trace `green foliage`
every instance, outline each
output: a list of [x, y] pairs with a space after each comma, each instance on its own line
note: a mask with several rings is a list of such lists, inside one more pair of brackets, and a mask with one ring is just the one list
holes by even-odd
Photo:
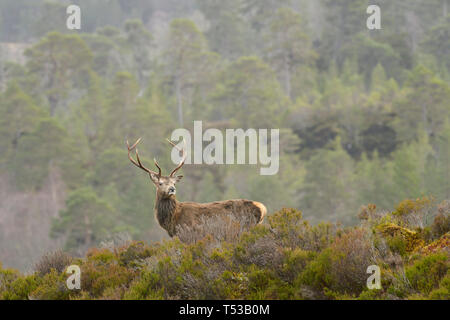
[[[220, 241], [210, 235], [189, 244], [183, 243], [176, 239], [148, 245], [143, 242], [129, 242], [113, 247], [91, 248], [83, 259], [71, 259], [71, 263], [81, 267], [81, 290], [68, 290], [65, 285], [66, 277], [65, 268], [67, 255], [62, 253], [45, 255], [41, 260], [37, 273], [25, 276], [14, 270], [0, 268], [0, 298], [5, 299], [231, 299], [357, 299], [363, 300], [384, 299], [448, 299], [449, 281], [449, 258], [446, 246], [433, 253], [426, 250], [427, 243], [423, 243], [421, 249], [412, 254], [407, 252], [402, 261], [403, 267], [399, 270], [392, 261], [396, 251], [380, 245], [388, 236], [365, 224], [358, 227], [342, 228], [333, 232], [326, 225], [310, 226], [296, 209], [284, 209], [269, 216], [268, 222], [245, 231], [231, 241]], [[367, 290], [367, 267], [374, 264], [381, 266], [382, 289]], [[390, 228], [402, 228], [392, 223]], [[388, 216], [381, 216], [380, 220], [386, 220]], [[377, 214], [372, 207], [371, 215]]]
[[414, 231], [408, 229], [397, 225], [393, 223], [385, 223], [377, 226], [377, 229], [386, 237], [387, 243], [390, 248], [393, 252], [397, 253], [403, 256], [414, 251], [419, 247], [423, 246], [423, 240], [420, 238], [418, 233]]
[[43, 276], [39, 281], [39, 285], [33, 290], [32, 289], [28, 296], [28, 299], [33, 300], [66, 300], [70, 299], [70, 295], [71, 291], [68, 289], [66, 284], [67, 276], [64, 272], [59, 272], [54, 269], [48, 273]]
[[431, 291], [430, 296], [429, 294], [430, 299], [441, 300], [449, 300], [450, 298], [450, 274], [448, 271], [446, 275], [440, 282], [439, 288], [435, 289], [436, 290]]
[[22, 90], [18, 84], [13, 82], [6, 89], [2, 96], [0, 104], [0, 134], [2, 138], [0, 142], [1, 157], [0, 164], [2, 167], [10, 160], [11, 160], [17, 151], [19, 141], [21, 137], [31, 135], [36, 124], [43, 112], [36, 107], [32, 99]]
[[32, 291], [36, 290], [39, 284], [40, 279], [33, 275], [31, 276], [18, 277], [13, 281], [5, 284], [2, 294], [2, 300], [25, 300], [29, 299]]
[[28, 58], [27, 66], [31, 76], [35, 77], [37, 85], [49, 103], [49, 111], [52, 116], [56, 114], [57, 109], [61, 107], [63, 102], [73, 87], [81, 87], [79, 81], [83, 75], [90, 67], [92, 59], [92, 55], [86, 43], [77, 35], [64, 35], [57, 32], [51, 32], [44, 37], [39, 43], [28, 49], [25, 53]]
[[[367, 32], [362, 17], [366, 17], [367, 0], [315, 0], [305, 1], [253, 0], [126, 1], [120, 0], [77, 1], [82, 9], [82, 33], [65, 28], [65, 5], [55, 1], [2, 0], [0, 6], [0, 182], [5, 209], [19, 197], [44, 197], [42, 210], [22, 224], [0, 225], [0, 230], [31, 234], [37, 229], [47, 231], [51, 208], [59, 208], [65, 201], [69, 206], [57, 216], [53, 232], [70, 250], [80, 252], [119, 233], [127, 233], [129, 238], [150, 241], [165, 237], [153, 219], [154, 189], [146, 175], [131, 166], [126, 156], [125, 141], [143, 137], [140, 149], [144, 163], [152, 167], [151, 158], [155, 157], [166, 171], [173, 165], [165, 140], [176, 127], [190, 128], [193, 120], [203, 120], [206, 128], [280, 128], [280, 170], [275, 176], [260, 176], [257, 166], [190, 166], [176, 193], [182, 201], [212, 201], [230, 198], [246, 198], [263, 202], [271, 213], [285, 207], [298, 208], [315, 223], [323, 220], [348, 224], [356, 223], [355, 214], [362, 204], [370, 203], [386, 211], [401, 200], [433, 195], [437, 204], [449, 198], [450, 129], [449, 106], [450, 96], [449, 21], [443, 0], [416, 1], [406, 7], [399, 0], [383, 3], [382, 32]], [[326, 223], [313, 227], [283, 211], [278, 217], [293, 223], [287, 230], [273, 222], [271, 228], [280, 234], [260, 235], [278, 243], [276, 249], [260, 240], [250, 241], [252, 250], [243, 249], [245, 258], [253, 251], [274, 249], [277, 263], [297, 247], [309, 254], [321, 252], [333, 243], [336, 232], [334, 225]], [[430, 253], [447, 244], [448, 210], [431, 221], [437, 210], [421, 209], [405, 215], [390, 214], [391, 223], [415, 233], [417, 250], [425, 242]], [[255, 297], [316, 297], [317, 293], [304, 286], [293, 289], [278, 281], [281, 264], [275, 273], [255, 270]], [[216, 285], [228, 287], [221, 295], [241, 298], [249, 284], [241, 270], [225, 270]], [[30, 265], [29, 254], [20, 254], [16, 243], [7, 240], [7, 232], [1, 232], [2, 257], [8, 265], [20, 258], [24, 265]], [[411, 242], [395, 234], [379, 241], [405, 258], [411, 254]], [[268, 276], [268, 287], [284, 287], [283, 293], [261, 292], [258, 280], [261, 274]], [[341, 299], [348, 297], [335, 292], [339, 285], [318, 295]], [[404, 296], [413, 295], [399, 279], [396, 285]], [[165, 297], [171, 294], [159, 289], [143, 296]], [[33, 253], [42, 247], [42, 241], [29, 241]], [[238, 235], [234, 227], [223, 234], [231, 239]], [[362, 292], [361, 296], [376, 298], [387, 295]], [[368, 217], [367, 225], [382, 224], [374, 217]], [[287, 268], [291, 281], [299, 270]], [[200, 286], [199, 295], [214, 295]], [[111, 298], [122, 294], [108, 288]], [[20, 213], [13, 209], [10, 217]]]
[[336, 220], [352, 219], [346, 213], [352, 206], [355, 199], [355, 195], [352, 189], [346, 187], [354, 182], [355, 178], [353, 168], [353, 163], [349, 155], [345, 152], [341, 146], [340, 139], [338, 139], [334, 142], [335, 150], [321, 150], [306, 163], [307, 173], [305, 179], [306, 183], [305, 190], [307, 194], [305, 204], [314, 214], [315, 219], [322, 219], [326, 217], [332, 217]]
[[444, 214], [445, 213], [439, 213], [435, 218], [432, 226], [432, 230], [433, 234], [435, 237], [439, 237], [449, 232], [450, 232], [450, 217], [448, 213]]
[[[294, 95], [292, 91], [294, 75], [307, 69], [301, 67], [307, 66], [313, 63], [316, 56], [308, 37], [304, 31], [304, 27], [300, 15], [288, 8], [279, 8], [271, 19], [270, 28], [266, 36], [266, 40], [265, 49], [268, 60], [277, 72], [281, 81], [284, 90], [286, 95], [294, 98], [298, 96], [299, 92]], [[304, 92], [307, 91], [303, 88]]]
[[407, 197], [416, 198], [424, 195], [425, 191], [423, 178], [426, 172], [426, 162], [428, 157], [432, 151], [427, 136], [423, 135], [419, 141], [415, 141], [408, 145], [405, 145], [398, 149], [393, 156], [393, 180], [395, 189], [392, 191], [397, 199], [402, 199]]
[[226, 58], [236, 58], [248, 51], [245, 45], [248, 37], [248, 29], [246, 29], [245, 21], [239, 13], [239, 0], [231, 0], [226, 2], [219, 0], [206, 1], [204, 0], [197, 0], [200, 10], [205, 14], [211, 25], [205, 35], [210, 45], [211, 50], [218, 53]]
[[405, 269], [405, 274], [406, 276], [415, 290], [428, 294], [435, 288], [439, 285], [440, 280], [446, 275], [449, 268], [449, 256], [445, 253], [436, 253], [428, 256], [422, 257], [411, 266]]
[[444, 68], [450, 69], [450, 61], [449, 57], [450, 53], [450, 46], [447, 40], [450, 33], [450, 15], [446, 16], [444, 21], [443, 21], [429, 30], [429, 32], [423, 43], [425, 50], [429, 53], [434, 56], [440, 65]]
[[367, 277], [366, 268], [374, 262], [373, 250], [371, 247], [371, 240], [366, 230], [362, 229], [354, 229], [347, 232], [336, 238], [334, 242], [327, 248], [320, 253], [317, 258], [306, 267], [304, 272], [300, 276], [298, 281], [303, 282], [322, 292], [325, 296], [333, 292], [343, 294], [360, 294], [364, 288]]
[[114, 219], [117, 217], [112, 207], [106, 202], [98, 197], [91, 188], [81, 188], [72, 192], [68, 197], [66, 204], [66, 209], [61, 212], [59, 217], [53, 221], [51, 233], [54, 238], [61, 234], [66, 234], [65, 249], [69, 250], [83, 247], [88, 248], [95, 244], [98, 244], [100, 240], [111, 234], [114, 223]]
[[20, 275], [18, 271], [13, 269], [3, 269], [1, 263], [0, 264], [0, 296], [3, 300], [4, 298], [5, 292], [10, 290], [11, 286], [11, 285]]
[[17, 147], [17, 152], [15, 156], [15, 160], [11, 165], [12, 169], [12, 173], [18, 188], [28, 190], [38, 189], [42, 186], [50, 171], [60, 164], [63, 159], [64, 161], [67, 133], [63, 128], [54, 118], [42, 118], [36, 125], [33, 131], [28, 135], [23, 136], [18, 142]]
[[232, 118], [236, 121], [236, 126], [246, 128], [267, 128], [278, 127], [286, 107], [287, 103], [273, 71], [260, 58], [253, 56], [248, 57], [242, 57], [228, 66], [221, 76], [221, 80], [218, 84], [213, 94], [213, 101], [219, 108], [221, 113], [221, 117]]
[[447, 119], [448, 102], [450, 97], [450, 90], [449, 83], [442, 80], [429, 69], [420, 65], [413, 70], [408, 78], [402, 95], [398, 100], [395, 107], [398, 113], [403, 116], [396, 118], [398, 135], [401, 140], [405, 139], [410, 140], [417, 137], [422, 138], [420, 129], [411, 131], [410, 128], [413, 127], [424, 130], [428, 136], [434, 135], [441, 131]]
[[171, 94], [175, 95], [176, 103], [176, 112], [179, 124], [183, 127], [185, 114], [189, 115], [189, 120], [193, 119], [191, 113], [195, 116], [195, 110], [185, 110], [185, 100], [194, 98], [192, 93], [189, 94], [189, 88], [202, 88], [210, 86], [207, 82], [215, 74], [215, 66], [219, 57], [208, 50], [208, 45], [203, 35], [192, 20], [186, 19], [174, 19], [170, 25], [170, 31], [164, 59], [166, 67], [166, 76], [171, 84]]

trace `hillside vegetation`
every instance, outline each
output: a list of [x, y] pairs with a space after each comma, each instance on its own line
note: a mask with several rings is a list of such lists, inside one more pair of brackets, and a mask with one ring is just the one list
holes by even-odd
[[[62, 252], [48, 253], [37, 263], [33, 274], [25, 275], [11, 269], [0, 269], [0, 298], [5, 299], [450, 299], [450, 202], [446, 201], [436, 206], [429, 197], [415, 200], [406, 200], [397, 205], [393, 212], [378, 212], [373, 204], [363, 207], [359, 211], [360, 225], [353, 227], [342, 227], [328, 222], [313, 226], [302, 218], [302, 213], [294, 209], [283, 209], [269, 216], [266, 222], [247, 231], [241, 229], [238, 220], [229, 220], [224, 223], [208, 224], [208, 229], [201, 229], [193, 236], [183, 239], [189, 243], [183, 244], [178, 238], [150, 245], [141, 242], [111, 243], [100, 248], [90, 249], [85, 258], [73, 258]], [[66, 285], [67, 274], [63, 272], [69, 264], [79, 265], [81, 269], [81, 290], [68, 290]], [[370, 274], [366, 273], [368, 265], [378, 265], [381, 270], [381, 289], [367, 289], [366, 282]], [[432, 222], [426, 225], [426, 220], [433, 216]], [[188, 234], [194, 230], [185, 230]]]
[[[193, 133], [193, 121], [202, 121], [204, 129], [279, 129], [279, 172], [268, 177], [260, 174], [261, 159], [254, 165], [186, 164], [182, 169], [184, 177], [177, 186], [177, 200], [203, 202], [240, 198], [262, 202], [272, 213], [285, 207], [299, 209], [313, 226], [322, 220], [349, 226], [359, 223], [355, 213], [362, 204], [375, 203], [379, 211], [390, 210], [402, 200], [433, 196], [438, 203], [450, 198], [450, 22], [448, 0], [370, 0], [381, 7], [381, 30], [369, 30], [366, 25], [368, 0], [207, 0], [1, 0], [0, 5], [0, 259], [5, 267], [28, 271], [36, 260], [45, 253], [60, 248], [73, 256], [84, 256], [88, 249], [120, 234], [147, 243], [168, 239], [153, 217], [155, 191], [147, 176], [128, 161], [125, 141], [142, 138], [139, 148], [145, 166], [155, 169], [152, 159], [156, 158], [165, 175], [173, 166], [170, 146], [165, 140], [177, 129], [184, 128]], [[68, 4], [78, 4], [81, 9], [81, 30], [69, 30], [66, 25]]]

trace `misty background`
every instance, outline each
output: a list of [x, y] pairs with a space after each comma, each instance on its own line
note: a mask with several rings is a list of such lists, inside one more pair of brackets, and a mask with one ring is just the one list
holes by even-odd
[[[173, 167], [166, 139], [175, 128], [192, 128], [193, 120], [202, 120], [204, 128], [280, 128], [280, 169], [276, 176], [261, 176], [256, 165], [185, 165], [182, 170], [185, 177], [178, 185], [178, 200], [203, 202], [233, 198], [245, 198], [263, 202], [271, 212], [287, 207], [298, 208], [313, 223], [325, 220], [354, 224], [360, 206], [373, 202], [380, 209], [391, 208], [402, 199], [430, 195], [438, 202], [450, 198], [450, 39], [450, 1], [446, 0], [370, 0], [136, 0], [54, 1], [0, 0], [0, 260], [4, 266], [28, 271], [43, 253], [61, 248], [73, 254], [83, 254], [87, 248], [118, 237], [157, 242], [168, 237], [153, 218], [154, 189], [149, 177], [128, 162], [125, 141], [143, 137], [139, 152], [148, 167], [153, 168], [152, 157], [157, 158], [166, 175]], [[371, 3], [381, 7], [381, 30], [368, 30], [366, 9]], [[68, 30], [66, 9], [72, 3], [81, 7], [81, 30]]]

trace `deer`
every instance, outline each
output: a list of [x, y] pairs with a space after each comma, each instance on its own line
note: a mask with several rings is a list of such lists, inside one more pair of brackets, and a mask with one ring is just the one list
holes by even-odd
[[[156, 194], [154, 210], [155, 217], [160, 226], [165, 230], [172, 239], [182, 227], [198, 227], [205, 218], [221, 218], [233, 215], [236, 217], [250, 222], [249, 227], [262, 223], [268, 209], [261, 202], [243, 199], [233, 199], [208, 203], [186, 202], [181, 202], [176, 199], [176, 184], [184, 177], [181, 175], [175, 175], [183, 166], [186, 159], [185, 142], [183, 138], [184, 147], [180, 148], [167, 138], [167, 141], [181, 153], [181, 159], [178, 164], [171, 172], [168, 176], [163, 176], [161, 168], [155, 158], [153, 160], [155, 165], [158, 169], [158, 173], [144, 166], [140, 159], [137, 144], [141, 141], [140, 137], [131, 147], [126, 140], [129, 160], [136, 166], [149, 174], [150, 179], [156, 188]], [[136, 160], [130, 155], [134, 149]]]

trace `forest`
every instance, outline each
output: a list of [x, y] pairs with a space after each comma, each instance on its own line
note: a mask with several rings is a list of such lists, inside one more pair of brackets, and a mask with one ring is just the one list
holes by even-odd
[[[381, 30], [369, 30], [366, 26], [368, 0], [97, 0], [50, 1], [1, 0], [0, 13], [0, 299], [159, 299], [177, 298], [198, 299], [370, 299], [449, 299], [450, 157], [450, 0], [373, 0], [368, 2], [381, 8]], [[140, 144], [141, 160], [150, 168], [155, 157], [166, 173], [174, 167], [166, 140], [177, 127], [193, 130], [194, 121], [202, 120], [204, 128], [280, 129], [279, 170], [275, 175], [260, 175], [259, 165], [230, 165], [186, 164], [181, 170], [185, 178], [177, 185], [178, 200], [201, 202], [240, 198], [263, 202], [269, 211], [265, 223], [251, 230], [240, 230], [238, 221], [228, 221], [229, 230], [212, 227], [213, 236], [205, 234], [186, 244], [177, 239], [171, 240], [154, 218], [155, 191], [150, 179], [128, 161], [126, 142], [143, 138]], [[63, 269], [78, 260], [89, 288], [74, 292], [60, 287], [67, 277]], [[382, 290], [366, 290], [367, 268], [371, 263], [382, 266]], [[81, 8], [81, 30], [68, 30], [66, 7], [74, 3]]]

